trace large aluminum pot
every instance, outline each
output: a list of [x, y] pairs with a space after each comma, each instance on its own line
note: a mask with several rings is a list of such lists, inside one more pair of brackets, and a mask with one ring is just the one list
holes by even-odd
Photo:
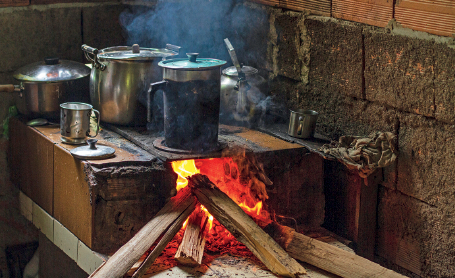
[[86, 45], [82, 45], [82, 50], [85, 52], [86, 58], [92, 61], [92, 70], [90, 76], [90, 95], [91, 103], [95, 109], [99, 110], [101, 115], [101, 121], [112, 124], [127, 125], [146, 125], [146, 110], [145, 102], [147, 98], [147, 93], [150, 83], [160, 80], [162, 75], [161, 68], [157, 66], [158, 62], [170, 56], [177, 55], [180, 47], [167, 44], [165, 49], [147, 48], [142, 48], [137, 45], [133, 45], [132, 47], [122, 46], [111, 47], [100, 50], [90, 47]]
[[15, 92], [15, 103], [20, 113], [31, 118], [41, 117], [49, 119], [58, 119], [60, 115], [60, 104], [66, 102], [89, 102], [89, 80], [90, 68], [81, 63], [73, 61], [63, 60], [51, 57], [23, 67], [14, 72], [13, 77], [20, 82], [20, 85], [0, 85], [0, 92]]
[[218, 141], [218, 134], [220, 103], [220, 92], [221, 66], [225, 65], [226, 61], [208, 58], [197, 58], [198, 53], [187, 53], [188, 58], [161, 61], [158, 65], [163, 68], [163, 81], [151, 84], [150, 92], [151, 94], [159, 89], [163, 89], [164, 109], [164, 140], [161, 144], [166, 147], [181, 150], [186, 150], [194, 152], [208, 152], [216, 150], [219, 146]]

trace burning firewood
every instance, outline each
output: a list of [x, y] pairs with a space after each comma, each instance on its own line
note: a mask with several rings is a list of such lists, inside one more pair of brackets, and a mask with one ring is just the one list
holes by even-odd
[[201, 210], [192, 213], [188, 220], [188, 221], [182, 241], [176, 253], [175, 258], [178, 262], [184, 265], [191, 266], [196, 266], [201, 264], [202, 262], [203, 255], [205, 243], [206, 240], [204, 235], [208, 220], [208, 218], [205, 212]]
[[293, 229], [285, 226], [282, 226], [274, 222], [264, 228], [269, 235], [273, 238], [294, 258], [310, 264], [334, 274], [347, 278], [361, 278], [372, 277], [395, 278], [403, 278], [404, 276], [381, 266], [369, 260], [331, 245], [306, 236], [297, 232]]
[[291, 257], [267, 234], [231, 199], [227, 195], [221, 191], [204, 175], [196, 174], [188, 178], [189, 185], [201, 204], [238, 240], [247, 246], [255, 256], [257, 256], [273, 273], [284, 276], [291, 277], [297, 277], [306, 274], [306, 270], [297, 262]]
[[[196, 206], [197, 201], [191, 193], [190, 188], [184, 188], [163, 207], [152, 220], [147, 223], [140, 231], [123, 246], [104, 264], [99, 267], [90, 277], [97, 278], [113, 278], [122, 277], [140, 258], [165, 231], [173, 231], [165, 237], [167, 241], [159, 244], [163, 249], [172, 238], [178, 231], [183, 223], [194, 210]], [[162, 250], [156, 253], [161, 253]]]

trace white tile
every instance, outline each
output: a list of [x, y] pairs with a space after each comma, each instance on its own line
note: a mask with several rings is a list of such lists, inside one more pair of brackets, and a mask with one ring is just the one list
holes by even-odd
[[54, 220], [54, 226], [53, 240], [54, 244], [67, 254], [69, 257], [75, 261], [77, 261], [77, 256], [78, 242], [79, 242], [78, 238], [62, 225], [58, 221]]
[[45, 211], [39, 206], [35, 203], [33, 203], [33, 207], [32, 212], [33, 216], [33, 223], [42, 233], [46, 235], [47, 238], [53, 242], [53, 227], [54, 221], [52, 217]]
[[21, 213], [27, 220], [32, 221], [32, 215], [33, 205], [33, 201], [27, 196], [22, 192], [20, 190], [19, 194], [19, 198], [20, 208]]
[[78, 248], [77, 263], [79, 267], [87, 273], [90, 274], [94, 272], [104, 261], [102, 257], [100, 256], [95, 252], [94, 252], [81, 241], [79, 241]]

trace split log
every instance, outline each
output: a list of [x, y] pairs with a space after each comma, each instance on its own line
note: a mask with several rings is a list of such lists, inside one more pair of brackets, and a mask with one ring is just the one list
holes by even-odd
[[187, 266], [199, 266], [202, 262], [203, 254], [206, 240], [204, 232], [207, 225], [208, 219], [207, 215], [204, 211], [200, 210], [199, 212], [193, 212], [188, 221], [182, 241], [178, 248], [177, 253], [176, 251], [175, 259], [180, 263]]
[[239, 241], [246, 245], [254, 255], [258, 257], [273, 273], [284, 276], [291, 277], [297, 277], [306, 274], [306, 270], [296, 261], [291, 257], [267, 234], [231, 199], [227, 195], [221, 191], [204, 175], [196, 174], [188, 178], [189, 184], [193, 192], [204, 207]]
[[181, 226], [185, 220], [195, 209], [197, 201], [191, 193], [192, 190], [184, 188], [163, 207], [152, 220], [147, 223], [139, 232], [117, 251], [106, 263], [102, 265], [89, 277], [98, 278], [121, 278], [140, 258], [164, 232], [174, 225]]
[[[139, 278], [143, 276], [154, 262], [164, 250], [167, 245], [174, 237], [178, 233], [182, 227], [182, 223], [189, 217], [185, 214], [181, 214], [177, 220], [173, 222], [173, 223], [166, 232], [152, 251], [148, 255], [139, 267], [132, 276], [132, 278]], [[194, 210], [193, 213], [194, 215]]]
[[391, 278], [403, 278], [404, 276], [381, 266], [369, 260], [339, 248], [331, 245], [306, 236], [297, 232], [293, 229], [276, 223], [271, 223], [263, 229], [294, 258], [312, 265], [342, 277], [349, 278], [368, 278], [372, 277]]

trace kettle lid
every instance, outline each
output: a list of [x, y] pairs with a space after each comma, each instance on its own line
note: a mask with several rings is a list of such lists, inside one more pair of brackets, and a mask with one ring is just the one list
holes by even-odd
[[96, 139], [88, 139], [87, 142], [90, 145], [75, 148], [70, 151], [70, 152], [74, 158], [75, 157], [81, 159], [105, 159], [114, 156], [115, 151], [116, 150], [112, 148], [107, 146], [96, 145], [96, 144], [98, 140]]
[[[241, 68], [243, 73], [247, 76], [253, 75], [258, 73], [258, 70], [255, 68], [248, 66], [244, 66]], [[234, 66], [232, 66], [227, 68], [222, 71], [223, 74], [229, 76], [238, 76], [238, 72], [236, 67]]]

